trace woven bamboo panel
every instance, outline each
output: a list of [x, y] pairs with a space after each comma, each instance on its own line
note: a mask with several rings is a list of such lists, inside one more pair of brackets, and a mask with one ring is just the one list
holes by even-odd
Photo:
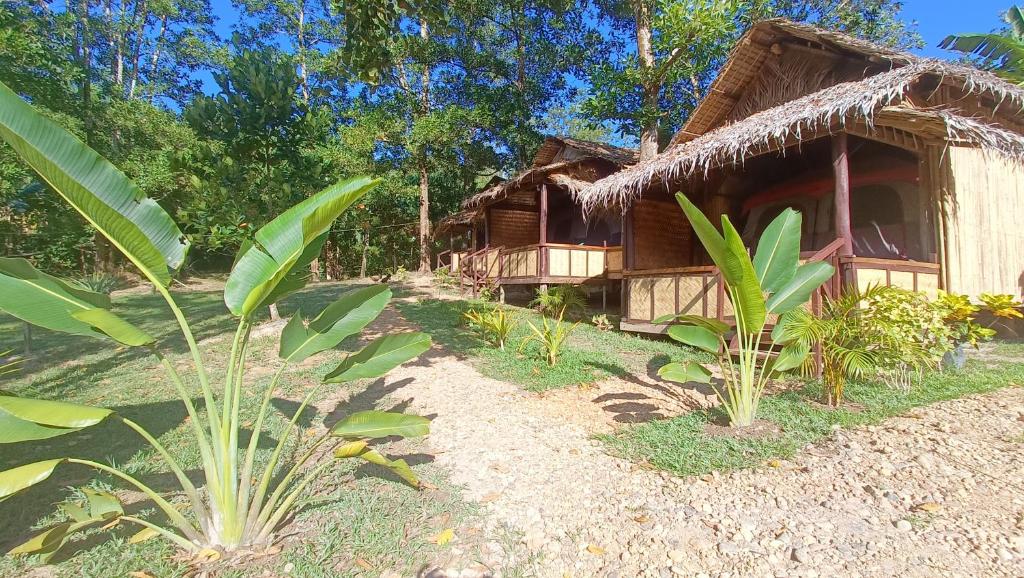
[[570, 250], [570, 275], [576, 277], [587, 277], [587, 251], [583, 250]]
[[489, 245], [493, 247], [503, 247], [510, 248], [538, 243], [539, 238], [539, 217], [537, 212], [502, 209], [491, 209], [489, 213]]
[[890, 271], [889, 276], [889, 285], [909, 290], [914, 290], [914, 274], [910, 272], [900, 271]]
[[949, 290], [976, 298], [982, 293], [992, 293], [1021, 295], [1024, 275], [1024, 226], [1024, 165], [993, 154], [987, 155], [978, 149], [953, 146], [946, 150], [952, 187], [953, 202], [947, 201], [945, 221], [946, 225], [948, 253], [943, 264], [948, 270]]
[[884, 270], [859, 268], [856, 271], [858, 289], [863, 293], [868, 287], [877, 285], [882, 286], [886, 286], [886, 273]]
[[633, 278], [628, 280], [629, 288], [628, 318], [638, 320], [651, 320], [650, 314], [651, 292], [653, 284], [653, 279], [645, 278]]
[[633, 238], [636, 260], [634, 269], [655, 269], [691, 265], [691, 257], [692, 229], [680, 207], [676, 203], [645, 199], [633, 205]]
[[652, 290], [654, 297], [654, 305], [653, 318], [648, 312], [648, 319], [656, 318], [660, 316], [674, 314], [676, 306], [676, 300], [675, 279], [670, 277], [654, 278]]
[[535, 206], [537, 203], [537, 194], [535, 189], [529, 188], [525, 188], [510, 193], [507, 197], [506, 202], [513, 203], [518, 205]]
[[926, 294], [929, 298], [933, 298], [937, 297], [939, 288], [939, 278], [938, 274], [918, 273], [918, 290]]
[[569, 267], [569, 250], [565, 249], [548, 248], [548, 274], [552, 276], [569, 276], [570, 272]]
[[604, 261], [605, 251], [586, 251], [586, 273], [587, 277], [596, 277], [604, 274]]
[[609, 250], [606, 252], [607, 260], [607, 270], [610, 272], [622, 272], [622, 252], [621, 248], [616, 250]]
[[714, 300], [717, 295], [706, 284], [706, 278], [702, 276], [681, 276], [678, 281], [679, 307], [678, 314], [705, 315], [703, 303], [704, 299], [709, 297], [707, 315], [714, 316]]
[[499, 250], [491, 250], [486, 253], [486, 259], [485, 261], [487, 269], [486, 268], [488, 278], [496, 278], [499, 274]]

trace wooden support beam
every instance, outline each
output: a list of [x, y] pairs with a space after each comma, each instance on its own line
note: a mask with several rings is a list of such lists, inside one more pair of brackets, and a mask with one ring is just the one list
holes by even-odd
[[548, 221], [548, 191], [546, 183], [542, 183], [539, 193], [540, 197], [539, 202], [540, 209], [539, 220], [539, 242], [540, 246], [539, 257], [541, 276], [548, 276], [547, 252], [543, 246], [547, 243]]
[[484, 223], [484, 242], [485, 246], [490, 246], [491, 242], [490, 237], [489, 225], [490, 219], [490, 209], [485, 210]]
[[832, 137], [832, 156], [835, 187], [834, 194], [834, 206], [835, 226], [837, 237], [843, 240], [843, 246], [839, 252], [841, 256], [849, 256], [853, 254], [850, 206], [850, 184], [848, 150], [848, 139], [846, 133], [841, 132]]

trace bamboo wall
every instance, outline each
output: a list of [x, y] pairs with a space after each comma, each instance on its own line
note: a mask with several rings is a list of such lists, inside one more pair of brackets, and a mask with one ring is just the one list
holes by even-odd
[[605, 251], [602, 247], [589, 249], [585, 248], [548, 247], [547, 251], [548, 267], [548, 275], [555, 277], [573, 277], [586, 278], [597, 277], [605, 274]]
[[530, 211], [509, 209], [490, 209], [489, 214], [489, 246], [494, 247], [504, 247], [509, 248], [539, 243], [539, 213]]
[[1021, 295], [1024, 282], [1024, 166], [995, 155], [985, 155], [980, 149], [950, 146], [945, 152], [945, 188], [953, 194], [943, 199], [945, 247], [944, 262], [949, 290], [975, 297], [984, 292]]
[[[707, 272], [678, 273], [655, 276], [632, 276], [625, 279], [628, 298], [626, 318], [632, 321], [649, 322], [660, 316], [676, 313], [715, 317], [717, 313], [718, 301], [718, 277], [707, 268]], [[732, 316], [732, 307], [727, 297], [723, 297], [723, 315]]]
[[633, 204], [633, 239], [635, 262], [631, 268], [635, 270], [652, 269], [686, 266], [691, 264], [691, 244], [693, 240], [692, 229], [682, 210], [675, 201], [665, 201], [644, 199]]

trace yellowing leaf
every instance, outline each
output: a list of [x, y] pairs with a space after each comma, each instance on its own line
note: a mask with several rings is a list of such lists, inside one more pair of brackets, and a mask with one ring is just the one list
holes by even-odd
[[355, 563], [362, 568], [366, 570], [372, 570], [374, 566], [364, 559], [360, 558], [356, 558]]
[[597, 556], [601, 556], [605, 554], [605, 549], [596, 545], [591, 544], [587, 546], [587, 551], [592, 554]]
[[444, 530], [435, 536], [434, 541], [437, 545], [443, 545], [447, 544], [453, 540], [455, 536], [453, 529], [449, 528]]
[[210, 563], [218, 561], [221, 557], [221, 553], [214, 549], [208, 548], [204, 548], [197, 553], [194, 560], [198, 563]]
[[780, 460], [776, 459], [773, 459], [768, 462], [769, 467], [776, 468], [780, 468], [781, 464]]
[[138, 532], [129, 538], [129, 543], [131, 544], [140, 543], [155, 537], [160, 534], [156, 530], [147, 527]]
[[943, 508], [940, 504], [933, 502], [924, 502], [914, 507], [914, 510], [932, 513], [937, 512]]
[[132, 571], [127, 574], [131, 578], [154, 578], [152, 574], [144, 571]]

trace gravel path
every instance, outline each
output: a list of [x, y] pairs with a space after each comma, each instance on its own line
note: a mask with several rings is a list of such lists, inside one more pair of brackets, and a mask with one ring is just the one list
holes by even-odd
[[[1014, 387], [992, 394], [933, 405], [873, 427], [837, 432], [832, 439], [775, 466], [696, 479], [678, 479], [607, 455], [599, 442], [592, 440], [586, 412], [574, 418], [550, 410], [551, 399], [525, 392], [512, 384], [486, 378], [451, 353], [436, 347], [419, 361], [396, 370], [379, 385], [388, 402], [434, 418], [429, 444], [436, 462], [450, 470], [453, 483], [464, 486], [466, 497], [481, 504], [485, 515], [481, 552], [465, 553], [463, 565], [477, 557], [503, 575], [632, 577], [637, 576], [1024, 576], [1024, 388]], [[388, 311], [377, 329], [409, 327], [394, 311]], [[427, 573], [431, 576], [480, 576], [468, 568]], [[457, 555], [461, 537], [452, 542]]]

